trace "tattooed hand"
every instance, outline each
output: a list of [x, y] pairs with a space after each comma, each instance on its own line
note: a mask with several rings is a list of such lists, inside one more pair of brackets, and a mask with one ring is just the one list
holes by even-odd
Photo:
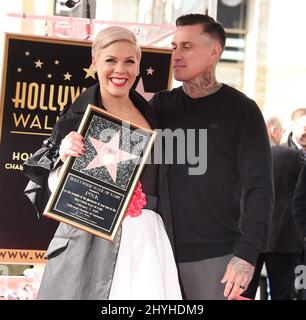
[[231, 300], [235, 299], [243, 293], [247, 288], [249, 284], [252, 279], [254, 272], [254, 266], [242, 259], [234, 256], [230, 261], [227, 267], [227, 269], [221, 282], [226, 284], [224, 292], [224, 296]]

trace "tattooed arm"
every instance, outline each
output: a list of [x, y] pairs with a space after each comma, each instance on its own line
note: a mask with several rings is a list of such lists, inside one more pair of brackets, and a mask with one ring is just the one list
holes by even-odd
[[249, 284], [252, 279], [254, 272], [254, 266], [242, 259], [234, 256], [230, 261], [228, 265], [225, 273], [221, 283], [225, 283], [224, 296], [231, 300], [235, 299], [243, 293], [247, 288]]

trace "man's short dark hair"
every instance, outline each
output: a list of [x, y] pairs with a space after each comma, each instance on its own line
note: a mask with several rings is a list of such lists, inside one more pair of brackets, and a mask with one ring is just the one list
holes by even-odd
[[222, 25], [216, 22], [213, 18], [208, 15], [198, 14], [187, 14], [181, 16], [176, 19], [176, 25], [177, 27], [182, 26], [195, 25], [199, 24], [203, 25], [203, 32], [205, 32], [209, 34], [212, 38], [218, 40], [223, 50], [225, 46], [226, 38], [226, 34], [224, 29]]

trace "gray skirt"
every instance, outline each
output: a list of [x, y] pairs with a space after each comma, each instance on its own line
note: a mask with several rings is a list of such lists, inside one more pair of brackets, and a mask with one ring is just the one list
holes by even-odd
[[44, 300], [99, 300], [108, 299], [118, 253], [121, 235], [121, 227], [119, 228], [116, 236], [113, 242], [100, 238], [80, 229], [61, 223], [58, 228], [46, 252], [46, 257], [48, 261], [43, 276], [37, 297], [37, 299]]

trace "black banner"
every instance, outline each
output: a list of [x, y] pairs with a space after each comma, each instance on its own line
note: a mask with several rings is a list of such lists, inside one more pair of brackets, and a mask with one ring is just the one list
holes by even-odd
[[[43, 140], [49, 136], [60, 111], [71, 104], [77, 97], [81, 93], [97, 81], [97, 75], [90, 69], [91, 61], [91, 42], [6, 34], [3, 69], [0, 118], [0, 201], [1, 205], [0, 214], [0, 263], [27, 263], [44, 262], [43, 253], [52, 238], [58, 223], [46, 218], [38, 219], [36, 213], [29, 200], [24, 196], [23, 192], [28, 180], [22, 174], [22, 163], [35, 151], [41, 146]], [[138, 91], [148, 99], [156, 92], [171, 87], [170, 65], [171, 61], [171, 50], [142, 48], [142, 56], [140, 76], [134, 85]]]

